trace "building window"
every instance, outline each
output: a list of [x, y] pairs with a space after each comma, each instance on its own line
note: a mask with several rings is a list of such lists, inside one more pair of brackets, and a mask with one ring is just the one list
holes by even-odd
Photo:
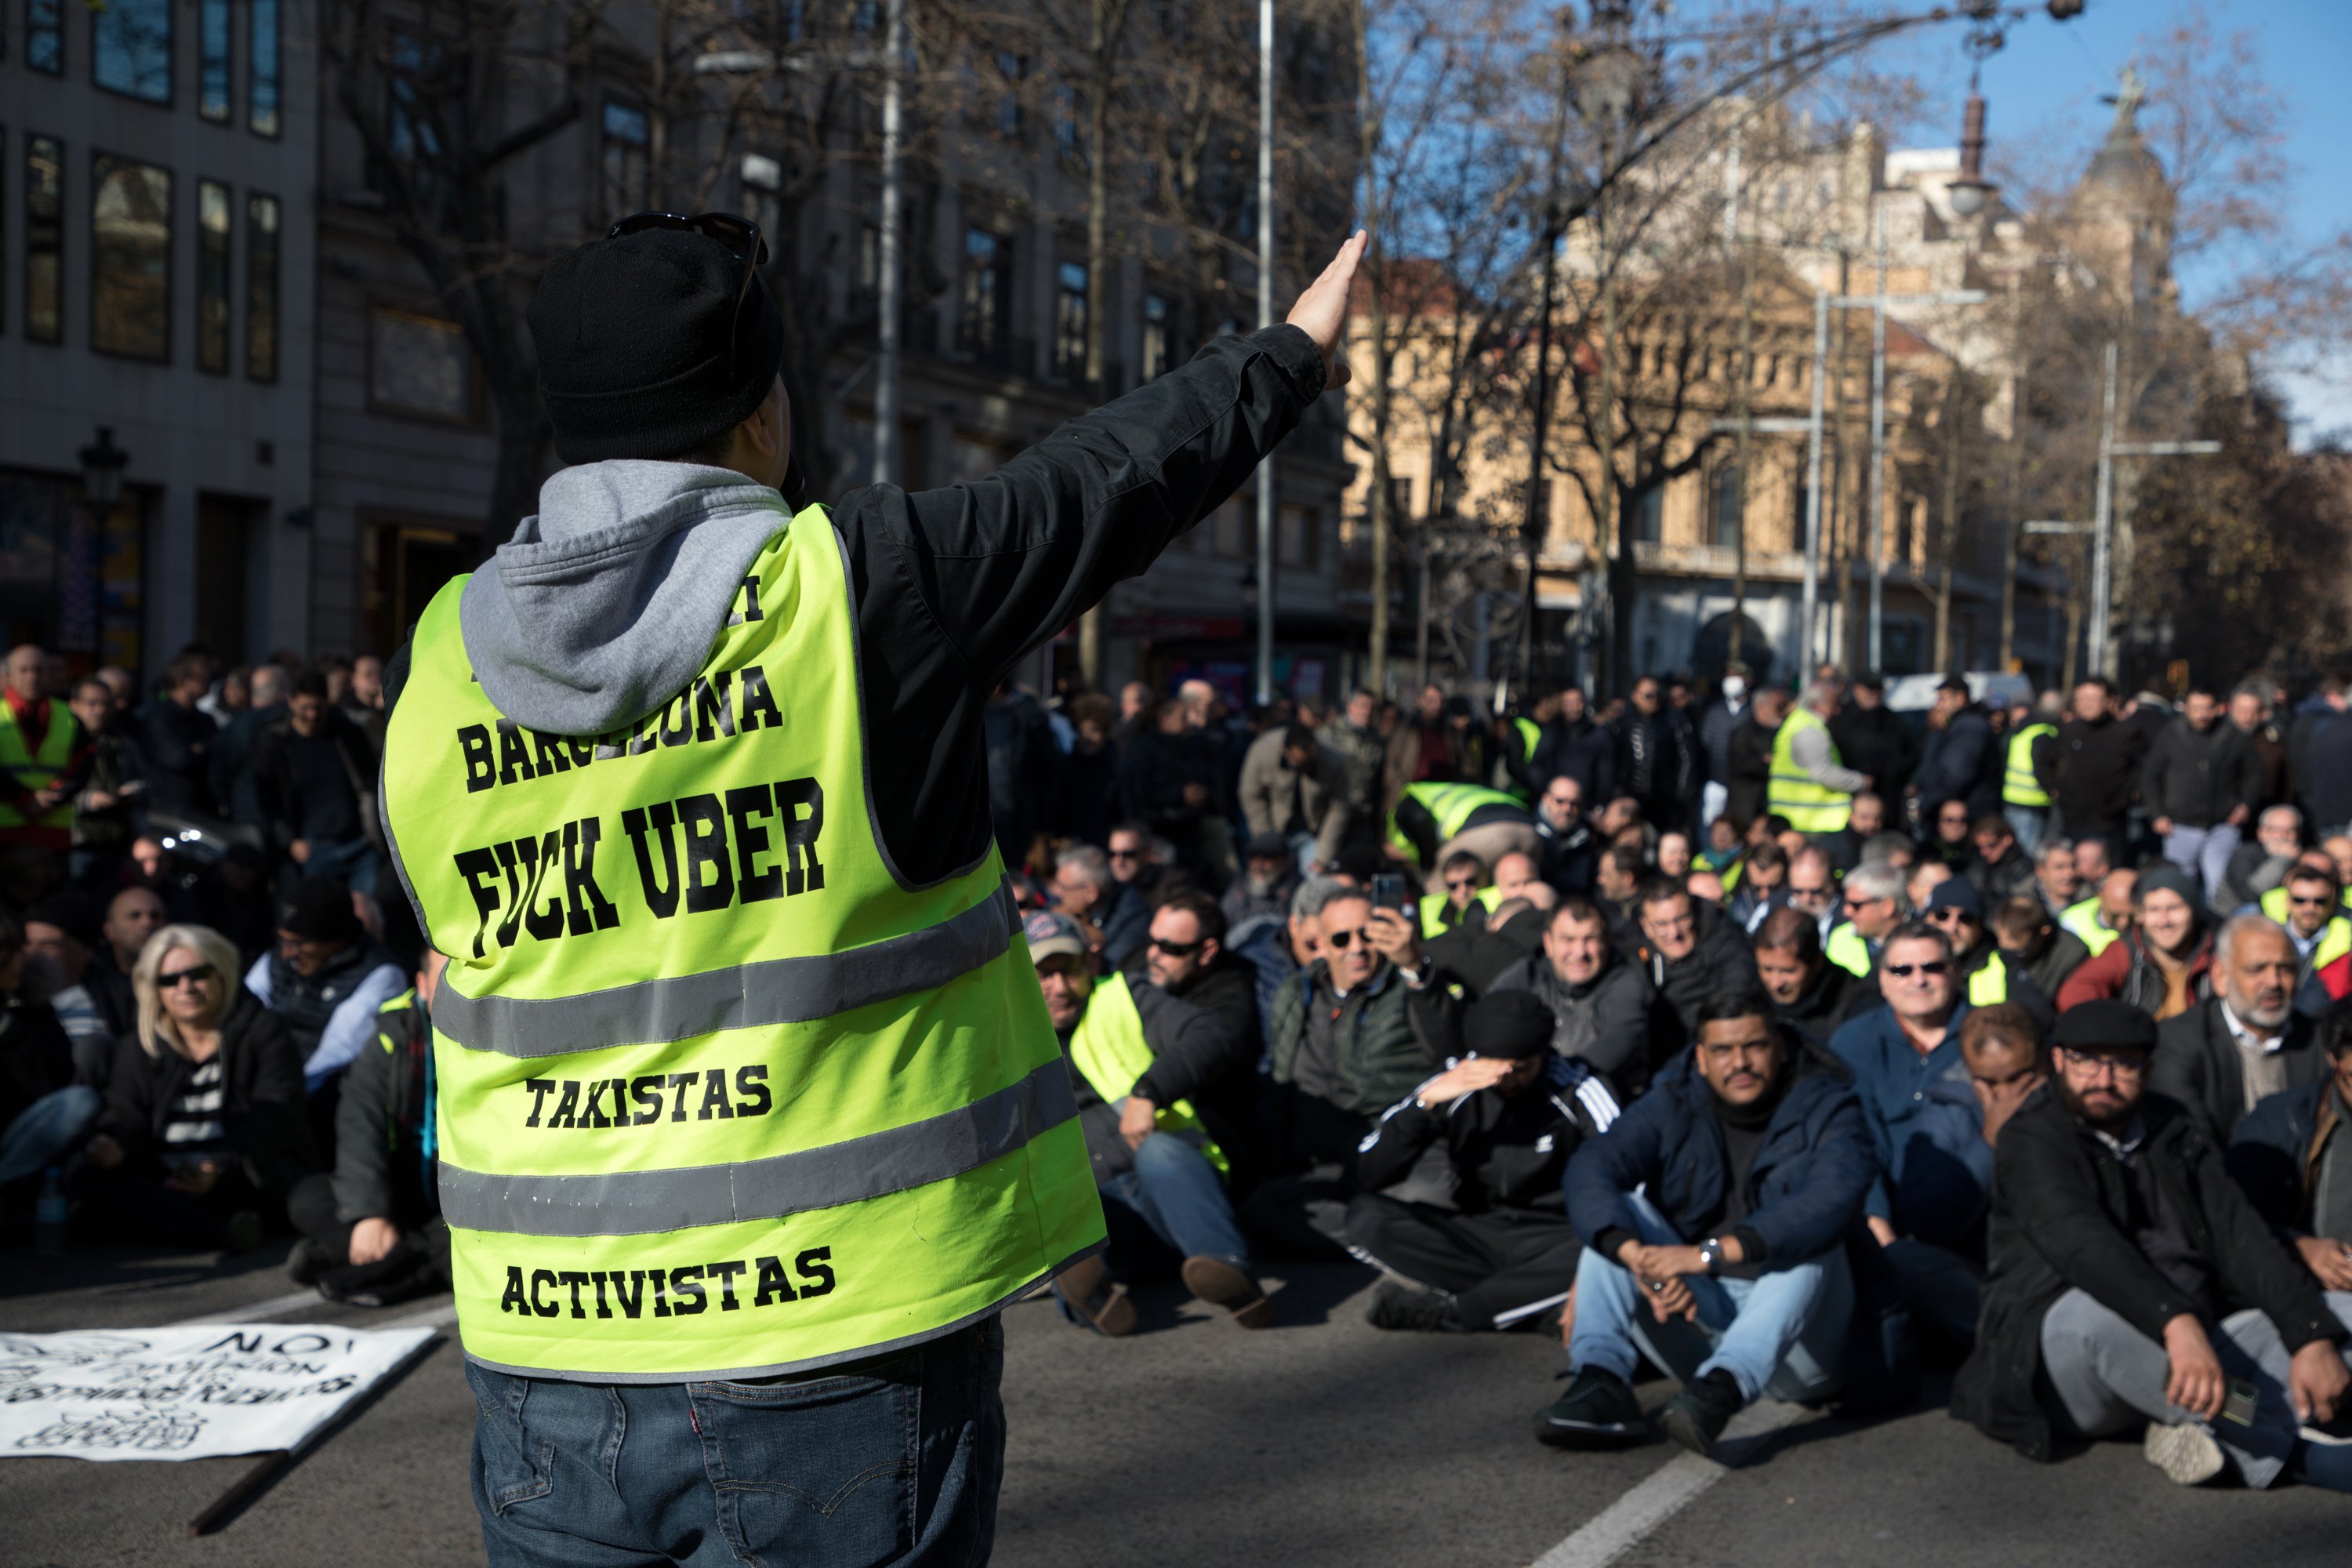
[[1721, 549], [1737, 549], [1740, 536], [1740, 515], [1739, 475], [1736, 467], [1726, 466], [1716, 475], [1713, 511], [1713, 544]]
[[1007, 139], [1018, 138], [1022, 129], [1020, 87], [1025, 73], [1025, 60], [1016, 53], [1000, 52], [995, 58], [996, 70], [1002, 83], [995, 118], [995, 132]]
[[32, 342], [56, 343], [62, 342], [63, 169], [61, 142], [53, 138], [34, 134], [26, 139], [26, 250], [25, 291], [26, 336]]
[[380, 306], [370, 312], [370, 402], [381, 409], [468, 422], [476, 416], [474, 360], [462, 329], [453, 321]]
[[1086, 374], [1088, 300], [1087, 267], [1081, 263], [1064, 261], [1058, 266], [1055, 315], [1055, 360], [1057, 374], [1070, 378], [1081, 377]]
[[103, 89], [155, 104], [172, 101], [172, 0], [108, 0], [107, 5], [91, 7], [92, 68], [95, 84]]
[[273, 138], [279, 134], [281, 119], [281, 63], [280, 0], [250, 0], [248, 48], [247, 121], [251, 132]]
[[1282, 566], [1312, 569], [1318, 565], [1319, 558], [1319, 513], [1313, 508], [1285, 504], [1280, 510], [1276, 541], [1277, 563]]
[[100, 153], [93, 163], [91, 343], [98, 352], [161, 363], [170, 359], [170, 317], [172, 175], [168, 170]]
[[278, 380], [279, 353], [279, 263], [280, 203], [272, 195], [250, 195], [247, 201], [247, 378], [260, 383]]
[[1065, 162], [1076, 165], [1083, 160], [1078, 121], [1078, 95], [1074, 88], [1063, 83], [1055, 89], [1053, 135], [1057, 155]]
[[64, 0], [29, 0], [26, 22], [26, 63], [31, 69], [53, 75], [62, 75], [64, 70], [64, 54], [60, 15]]
[[1007, 334], [1010, 302], [1009, 269], [1011, 241], [985, 229], [968, 228], [965, 240], [960, 321], [960, 341], [965, 351], [978, 353], [993, 350]]
[[1638, 542], [1655, 544], [1663, 542], [1663, 484], [1654, 486], [1643, 492], [1637, 503], [1636, 519]]
[[200, 0], [198, 17], [199, 63], [197, 106], [200, 116], [208, 121], [226, 124], [232, 114], [232, 75], [233, 24], [229, 0]]
[[616, 220], [646, 208], [650, 134], [649, 118], [645, 110], [615, 101], [606, 101], [602, 110], [604, 198], [606, 217]]
[[228, 185], [205, 179], [198, 185], [196, 323], [196, 361], [199, 370], [223, 375], [229, 371], [232, 196]]
[[1171, 304], [1165, 297], [1148, 294], [1143, 300], [1140, 365], [1140, 379], [1146, 382], [1155, 379], [1171, 367]]

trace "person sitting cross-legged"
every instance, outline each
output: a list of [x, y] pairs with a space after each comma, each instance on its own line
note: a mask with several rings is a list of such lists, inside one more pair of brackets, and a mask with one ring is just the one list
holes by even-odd
[[1024, 929], [1051, 1022], [1070, 1064], [1082, 1129], [1110, 1229], [1108, 1247], [1065, 1269], [1054, 1287], [1067, 1313], [1111, 1337], [1133, 1332], [1138, 1318], [1124, 1282], [1175, 1266], [1188, 1289], [1202, 1300], [1225, 1309], [1246, 1329], [1270, 1325], [1273, 1310], [1252, 1271], [1247, 1247], [1223, 1184], [1223, 1154], [1208, 1137], [1189, 1100], [1167, 1090], [1158, 1104], [1133, 1091], [1150, 1076], [1215, 1077], [1237, 1048], [1233, 1031], [1214, 1016], [1150, 984], [1132, 985], [1118, 973], [1097, 981], [1083, 935], [1066, 916], [1039, 910], [1028, 916]]
[[2053, 1031], [2053, 1080], [2010, 1117], [1996, 1147], [1986, 1287], [1976, 1348], [1955, 1379], [1951, 1412], [2033, 1459], [2050, 1459], [2057, 1437], [2102, 1438], [2144, 1429], [2145, 1456], [2176, 1483], [2197, 1484], [2230, 1471], [2257, 1490], [2289, 1474], [2339, 1489], [2352, 1489], [2352, 1447], [2301, 1435], [2335, 1420], [2352, 1384], [2343, 1343], [2352, 1328], [2352, 1292], [2323, 1292], [2234, 1182], [2198, 1115], [2147, 1088], [2158, 1030], [2142, 1009], [2098, 998], [2063, 1012]]
[[2328, 1062], [2327, 1075], [2263, 1099], [2240, 1122], [2225, 1160], [2228, 1168], [2283, 1239], [2290, 1243], [2317, 1282], [2328, 1290], [2352, 1290], [2352, 1001], [2336, 1003], [2319, 1023], [2319, 1037]]
[[[1618, 1111], [1604, 1080], [1551, 1048], [1555, 1023], [1548, 1006], [1527, 990], [1487, 995], [1464, 1011], [1460, 1026], [1462, 1055], [1386, 1112], [1359, 1152], [1357, 1178], [1365, 1189], [1351, 1201], [1346, 1222], [1350, 1250], [1388, 1271], [1366, 1314], [1375, 1328], [1452, 1331], [1506, 1329], [1534, 1321], [1567, 1300], [1582, 1245], [1566, 1215], [1561, 1179], [1570, 1156], [1588, 1130], [1604, 1130]], [[1405, 1181], [1429, 1149], [1442, 1146], [1458, 1180], [1450, 1209], [1385, 1195], [1379, 1191]]]
[[1751, 993], [1711, 998], [1700, 1011], [1696, 1039], [1603, 1134], [1579, 1146], [1565, 1177], [1570, 1219], [1591, 1242], [1577, 1264], [1577, 1310], [1568, 1352], [1575, 1376], [1566, 1394], [1534, 1417], [1538, 1440], [1565, 1447], [1612, 1446], [1640, 1436], [1642, 1415], [1630, 1383], [1642, 1355], [1682, 1379], [1685, 1386], [1659, 1415], [1665, 1432], [1685, 1447], [1707, 1456], [1734, 1414], [1760, 1397], [1822, 1399], [1838, 1388], [1854, 1291], [1843, 1244], [1860, 1217], [1876, 1166], [1862, 1108], [1844, 1068], [1775, 1026], [1769, 999]]

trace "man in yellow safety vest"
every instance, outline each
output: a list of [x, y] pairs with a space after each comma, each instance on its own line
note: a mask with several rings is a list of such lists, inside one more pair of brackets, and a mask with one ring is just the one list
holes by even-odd
[[1028, 952], [991, 825], [982, 708], [1020, 660], [1217, 508], [1347, 371], [1338, 353], [1363, 235], [1353, 237], [1280, 327], [1216, 339], [1188, 364], [1065, 426], [992, 476], [927, 492], [878, 483], [830, 508], [804, 503], [783, 364], [789, 329], [760, 275], [769, 252], [757, 226], [729, 214], [639, 214], [548, 264], [529, 310], [539, 381], [563, 468], [484, 568], [442, 589], [388, 670], [382, 814], [394, 864], [431, 945], [450, 957], [433, 1007], [438, 1181], [461, 1336], [478, 1414], [471, 1481], [491, 1561], [975, 1563], [990, 1555], [1003, 1454], [1002, 1308], [1101, 1250], [1106, 1229], [1076, 1091]]
[[1840, 699], [1836, 687], [1818, 680], [1806, 687], [1800, 700], [1780, 725], [1773, 739], [1767, 799], [1769, 812], [1784, 817], [1792, 828], [1809, 836], [1834, 834], [1848, 826], [1853, 795], [1871, 787], [1870, 776], [1843, 766], [1827, 724], [1838, 714]]
[[86, 732], [66, 701], [47, 691], [46, 652], [29, 643], [12, 649], [5, 665], [5, 688], [0, 688], [0, 847], [28, 847], [63, 856], [70, 847], [75, 799], [89, 771], [93, 751]]

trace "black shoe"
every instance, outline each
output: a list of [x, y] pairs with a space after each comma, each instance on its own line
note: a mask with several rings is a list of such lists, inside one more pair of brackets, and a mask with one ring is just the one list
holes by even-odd
[[1717, 1441], [1730, 1420], [1748, 1404], [1733, 1376], [1719, 1368], [1685, 1385], [1660, 1412], [1659, 1423], [1668, 1436], [1689, 1450], [1707, 1458], [1715, 1458]]
[[1588, 1367], [1580, 1371], [1564, 1396], [1535, 1414], [1534, 1429], [1538, 1441], [1562, 1447], [1613, 1447], [1641, 1441], [1646, 1435], [1643, 1413], [1632, 1388], [1616, 1374], [1602, 1368]]
[[1377, 1329], [1410, 1331], [1462, 1331], [1463, 1326], [1453, 1296], [1395, 1279], [1382, 1279], [1365, 1313], [1367, 1322]]
[[240, 1210], [232, 1215], [224, 1228], [223, 1239], [225, 1250], [236, 1254], [249, 1253], [258, 1248], [266, 1238], [261, 1215], [252, 1210]]
[[321, 1254], [307, 1237], [296, 1240], [288, 1256], [286, 1268], [289, 1279], [298, 1286], [308, 1287], [316, 1285], [328, 1265]]

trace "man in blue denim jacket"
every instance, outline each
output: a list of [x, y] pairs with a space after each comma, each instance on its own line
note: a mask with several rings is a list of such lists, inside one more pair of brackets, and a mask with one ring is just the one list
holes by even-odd
[[1642, 1412], [1629, 1384], [1641, 1353], [1674, 1373], [1685, 1385], [1658, 1417], [1664, 1431], [1689, 1449], [1709, 1455], [1732, 1415], [1768, 1393], [1781, 1399], [1823, 1398], [1838, 1387], [1854, 1286], [1842, 1248], [1879, 1168], [1848, 1071], [1777, 1027], [1763, 994], [1718, 995], [1701, 1006], [1696, 1040], [1606, 1131], [1578, 1148], [1564, 1181], [1570, 1219], [1591, 1243], [1579, 1263], [1577, 1314], [1568, 1352], [1576, 1374], [1568, 1394], [1534, 1418], [1538, 1439], [1567, 1447], [1611, 1446], [1641, 1436]]

